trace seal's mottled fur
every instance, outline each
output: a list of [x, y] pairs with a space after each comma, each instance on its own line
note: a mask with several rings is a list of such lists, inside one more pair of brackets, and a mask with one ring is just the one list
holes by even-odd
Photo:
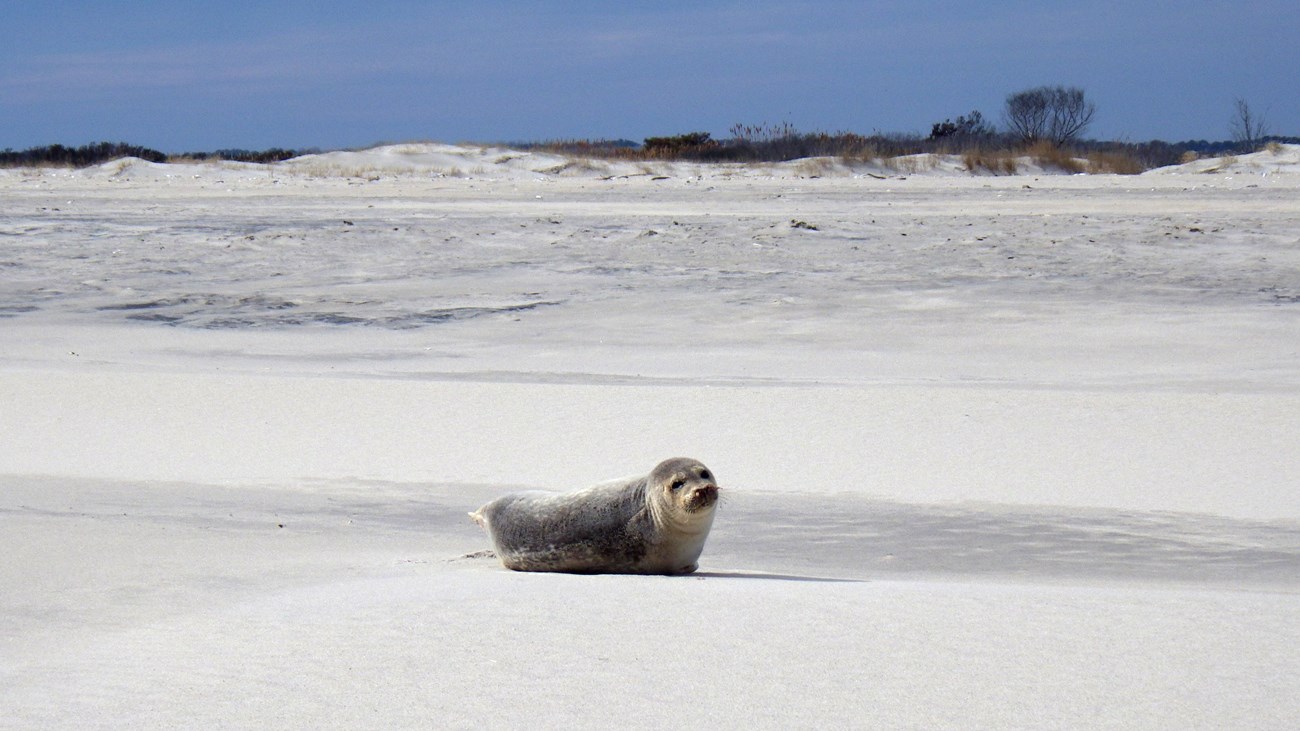
[[660, 463], [648, 475], [602, 484], [569, 493], [527, 492], [509, 494], [486, 504], [470, 516], [487, 530], [504, 565], [512, 570], [593, 573], [682, 574], [694, 572], [713, 520], [719, 489], [710, 471], [697, 460], [676, 457]]

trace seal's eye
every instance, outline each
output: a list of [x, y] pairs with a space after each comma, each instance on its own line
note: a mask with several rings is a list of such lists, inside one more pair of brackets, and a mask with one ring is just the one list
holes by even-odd
[[685, 481], [681, 479], [677, 479], [672, 482], [670, 486], [672, 491], [677, 491], [681, 489], [684, 485]]
[[711, 473], [706, 469], [701, 471], [699, 476], [705, 480], [713, 480]]

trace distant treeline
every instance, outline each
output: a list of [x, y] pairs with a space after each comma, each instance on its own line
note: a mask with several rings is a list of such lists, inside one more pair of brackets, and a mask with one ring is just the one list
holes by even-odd
[[277, 148], [272, 148], [258, 151], [239, 149], [224, 149], [211, 152], [189, 152], [170, 157], [174, 160], [220, 160], [255, 163], [269, 163], [278, 162], [302, 155], [319, 152], [319, 149], [303, 150], [297, 150]]
[[136, 157], [153, 162], [166, 162], [167, 156], [159, 151], [143, 147], [121, 143], [102, 142], [78, 147], [68, 147], [58, 144], [32, 148], [22, 151], [7, 149], [0, 151], [0, 165], [12, 167], [17, 166], [61, 166], [84, 167], [124, 157]]
[[259, 151], [236, 149], [225, 149], [212, 152], [189, 152], [178, 155], [168, 155], [153, 149], [125, 143], [100, 142], [77, 147], [69, 147], [58, 144], [31, 148], [21, 151], [6, 149], [0, 152], [0, 166], [9, 167], [48, 166], [86, 167], [126, 157], [134, 157], [157, 163], [180, 160], [222, 160], [259, 163], [278, 162], [310, 152], [275, 148]]
[[[627, 140], [558, 140], [510, 144], [513, 148], [569, 155], [636, 160], [685, 160], [705, 162], [781, 162], [812, 157], [836, 157], [848, 160], [886, 159], [919, 154], [979, 155], [983, 153], [1042, 154], [1042, 142], [1031, 149], [1015, 137], [985, 128], [963, 133], [959, 127], [937, 125], [930, 136], [876, 133], [868, 136], [850, 132], [799, 132], [788, 124], [776, 125], [737, 125], [729, 138], [717, 140], [708, 131], [647, 138], [640, 144]], [[1190, 158], [1247, 152], [1238, 141], [1195, 140], [1171, 143], [1159, 140], [1133, 142], [1078, 140], [1057, 151], [1062, 154], [1121, 156], [1129, 162], [1124, 168], [1137, 171], [1183, 163]], [[1268, 143], [1300, 144], [1300, 137], [1269, 136], [1258, 140], [1260, 149]]]
[[[585, 140], [579, 139], [505, 143], [512, 148], [581, 157], [635, 160], [683, 160], [705, 162], [781, 162], [810, 157], [832, 157], [862, 161], [920, 154], [952, 154], [978, 159], [987, 154], [1017, 154], [1027, 149], [1020, 141], [982, 126], [960, 125], [967, 119], [959, 117], [957, 123], [936, 124], [930, 136], [876, 133], [868, 136], [850, 132], [799, 132], [789, 125], [735, 125], [730, 138], [715, 140], [708, 131], [648, 138], [640, 143], [630, 140]], [[47, 166], [84, 167], [132, 156], [155, 163], [218, 160], [258, 163], [273, 163], [321, 150], [272, 148], [264, 150], [227, 149], [169, 155], [149, 148], [123, 143], [100, 142], [73, 148], [57, 144], [20, 150], [0, 150], [0, 167], [24, 167]], [[1192, 158], [1245, 152], [1240, 141], [1124, 142], [1080, 140], [1056, 151], [1060, 155], [1103, 156], [1124, 161], [1110, 168], [1137, 171], [1177, 164]], [[1269, 143], [1300, 144], [1300, 137], [1270, 136], [1258, 139], [1258, 149]], [[1041, 143], [1033, 154], [1042, 155]]]

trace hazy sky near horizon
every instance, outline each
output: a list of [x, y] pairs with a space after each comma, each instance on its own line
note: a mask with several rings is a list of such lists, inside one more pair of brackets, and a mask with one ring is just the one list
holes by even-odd
[[291, 0], [276, 2], [77, 2], [5, 2], [0, 19], [9, 30], [0, 49], [0, 148], [119, 140], [173, 152], [232, 148], [357, 147], [388, 140], [507, 141], [565, 138], [629, 138], [703, 130], [722, 138], [734, 123], [789, 122], [802, 131], [928, 132], [931, 123], [977, 109], [998, 123], [1006, 94], [1041, 84], [1080, 86], [1098, 108], [1089, 136], [1107, 139], [1228, 139], [1234, 97], [1245, 98], [1276, 134], [1300, 135], [1300, 4], [1292, 0], [1221, 2], [1077, 0], [1072, 3], [809, 0], [732, 2], [684, 1], [455, 2]]

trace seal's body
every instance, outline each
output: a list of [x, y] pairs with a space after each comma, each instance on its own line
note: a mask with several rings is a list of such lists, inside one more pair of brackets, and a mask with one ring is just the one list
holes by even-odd
[[686, 574], [695, 570], [713, 520], [719, 489], [710, 471], [695, 459], [675, 458], [660, 463], [648, 475], [611, 482], [568, 493], [526, 492], [509, 494], [490, 502], [469, 515], [487, 530], [504, 565], [512, 570], [588, 573]]

